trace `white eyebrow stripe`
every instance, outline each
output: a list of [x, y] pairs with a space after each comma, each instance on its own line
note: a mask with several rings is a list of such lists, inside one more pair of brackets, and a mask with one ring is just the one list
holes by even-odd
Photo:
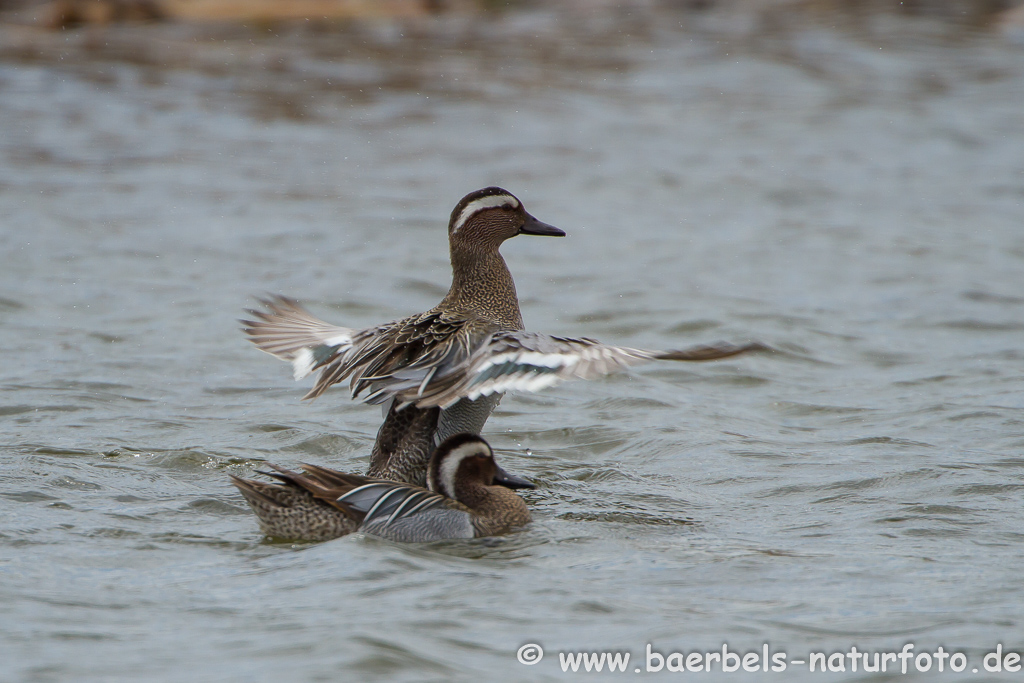
[[481, 441], [472, 441], [460, 445], [453, 449], [442, 459], [438, 476], [438, 484], [445, 490], [437, 492], [451, 498], [455, 497], [457, 471], [462, 461], [469, 457], [488, 454]]
[[474, 200], [462, 209], [452, 229], [452, 234], [458, 231], [472, 215], [482, 210], [500, 207], [507, 203], [512, 205], [514, 209], [519, 207], [519, 202], [515, 197], [505, 194], [498, 194], [479, 198]]

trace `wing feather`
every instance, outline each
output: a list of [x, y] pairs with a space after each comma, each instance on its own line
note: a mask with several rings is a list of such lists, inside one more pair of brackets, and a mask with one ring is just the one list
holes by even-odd
[[397, 399], [400, 405], [447, 408], [463, 398], [471, 399], [512, 390], [536, 392], [565, 380], [595, 378], [652, 360], [708, 361], [768, 348], [760, 344], [735, 345], [723, 342], [669, 351], [648, 350], [607, 345], [588, 338], [566, 338], [519, 331], [501, 331], [495, 323], [470, 313], [453, 313], [436, 309], [374, 328], [356, 330], [330, 325], [312, 316], [297, 301], [281, 296], [261, 300], [267, 311], [249, 311], [256, 320], [242, 322], [256, 346], [292, 363], [297, 378], [319, 371], [316, 383], [304, 398], [316, 398], [333, 385], [348, 380], [352, 396], [374, 405]]
[[698, 346], [676, 351], [657, 351], [607, 345], [588, 338], [571, 339], [524, 332], [503, 332], [494, 335], [484, 344], [477, 348], [466, 362], [446, 373], [437, 373], [432, 380], [414, 394], [403, 387], [393, 394], [397, 399], [424, 408], [436, 406], [446, 408], [462, 398], [473, 400], [482, 396], [514, 390], [535, 392], [566, 380], [595, 378], [652, 360], [703, 361], [723, 358], [767, 348], [760, 344], [736, 345], [725, 343]]
[[364, 515], [361, 525], [380, 525], [382, 529], [397, 521], [407, 519], [421, 512], [446, 503], [447, 499], [442, 495], [419, 487], [393, 482], [374, 482], [351, 490], [338, 498], [337, 502], [348, 506]]
[[250, 309], [246, 311], [255, 319], [241, 321], [250, 339], [259, 349], [292, 363], [295, 378], [300, 379], [325, 362], [351, 347], [356, 332], [351, 329], [332, 325], [322, 321], [311, 314], [295, 300], [278, 294], [259, 301], [267, 310]]

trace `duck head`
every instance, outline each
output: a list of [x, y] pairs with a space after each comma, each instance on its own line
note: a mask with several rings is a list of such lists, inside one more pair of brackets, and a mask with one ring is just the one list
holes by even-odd
[[439, 445], [432, 456], [428, 466], [427, 485], [429, 489], [449, 497], [458, 499], [457, 493], [468, 488], [488, 486], [501, 486], [512, 489], [535, 488], [534, 484], [524, 479], [506, 472], [495, 463], [493, 451], [487, 442], [477, 435], [464, 433], [452, 436]]
[[454, 208], [449, 221], [449, 240], [453, 250], [468, 251], [495, 251], [505, 240], [520, 234], [550, 236], [566, 236], [564, 231], [540, 221], [526, 211], [522, 204], [514, 195], [499, 187], [489, 187], [467, 194]]

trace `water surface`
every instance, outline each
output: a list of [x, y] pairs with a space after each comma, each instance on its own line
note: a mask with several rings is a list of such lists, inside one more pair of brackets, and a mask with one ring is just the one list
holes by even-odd
[[[6, 681], [545, 680], [560, 678], [557, 651], [609, 649], [633, 653], [708, 650], [822, 652], [943, 648], [966, 652], [974, 667], [998, 643], [1021, 650], [1024, 460], [1024, 51], [996, 35], [894, 16], [851, 28], [812, 21], [752, 28], [732, 17], [669, 11], [578, 25], [532, 13], [331, 30], [115, 27], [48, 36], [4, 27], [0, 55], [0, 385], [0, 627]], [[295, 295], [328, 321], [360, 327], [427, 309], [448, 289], [446, 217], [462, 194], [491, 183], [508, 188], [539, 218], [567, 230], [564, 240], [520, 237], [504, 245], [529, 329], [649, 348], [756, 339], [779, 350], [708, 365], [650, 365], [627, 374], [505, 399], [485, 430], [507, 470], [536, 479], [531, 527], [505, 538], [415, 547], [354, 536], [323, 544], [267, 544], [226, 474], [249, 475], [265, 461], [363, 471], [381, 414], [335, 391], [310, 405], [284, 365], [250, 347], [235, 320], [264, 291]], [[525, 642], [543, 644], [547, 658], [528, 669], [514, 655]]]

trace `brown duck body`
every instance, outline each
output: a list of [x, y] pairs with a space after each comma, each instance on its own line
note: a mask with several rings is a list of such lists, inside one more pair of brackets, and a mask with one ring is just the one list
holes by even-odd
[[300, 539], [312, 541], [325, 541], [349, 534], [358, 529], [358, 521], [342, 513], [328, 503], [315, 497], [303, 488], [246, 479], [230, 475], [232, 481], [245, 498], [256, 515], [262, 532], [269, 537], [284, 539]]
[[[472, 349], [495, 332], [520, 330], [524, 327], [514, 282], [505, 262], [496, 249], [477, 253], [452, 244], [453, 283], [446, 297], [431, 311], [397, 322], [393, 333], [380, 335], [378, 345], [399, 350], [386, 372], [395, 372], [431, 354], [431, 345], [442, 349], [447, 339], [466, 350]], [[368, 475], [424, 486], [425, 464], [435, 446], [452, 435], [463, 432], [479, 434], [501, 397], [500, 393], [471, 400], [462, 399], [444, 410], [438, 407], [423, 408], [391, 402], [373, 448]]]
[[506, 473], [495, 464], [490, 446], [477, 435], [459, 434], [447, 440], [435, 450], [428, 465], [429, 489], [396, 482], [349, 474], [311, 465], [304, 465], [302, 474], [271, 465], [276, 471], [266, 473], [279, 481], [275, 484], [231, 477], [258, 517], [262, 531], [270, 537], [322, 541], [359, 531], [402, 542], [418, 542], [499, 535], [528, 523], [530, 516], [524, 501], [510, 489], [532, 487], [530, 483]]

